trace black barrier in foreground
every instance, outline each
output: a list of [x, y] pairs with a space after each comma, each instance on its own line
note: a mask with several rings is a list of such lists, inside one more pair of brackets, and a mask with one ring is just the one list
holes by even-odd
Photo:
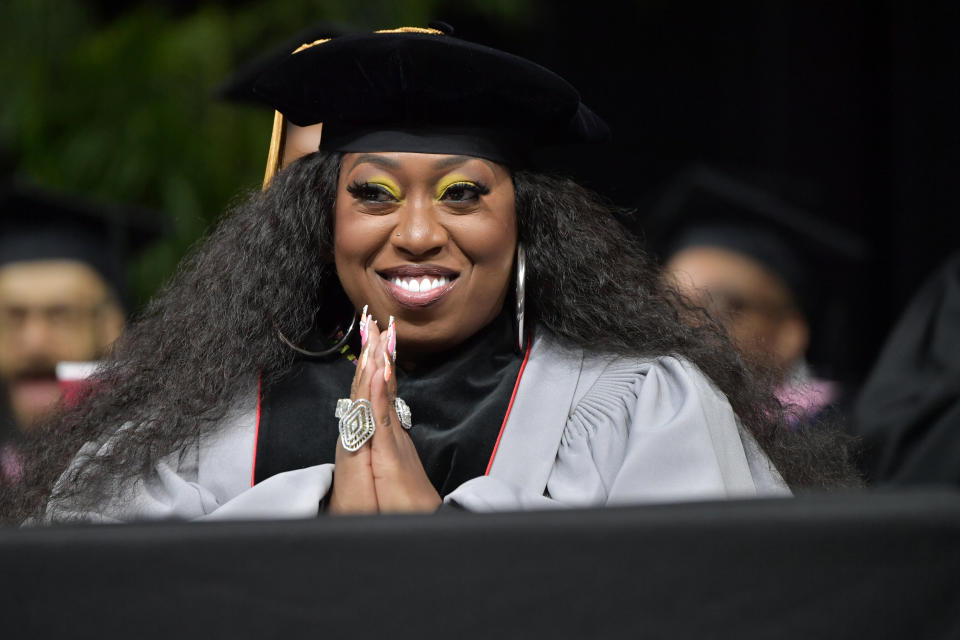
[[0, 633], [2, 637], [195, 638], [550, 638], [960, 638], [960, 492], [809, 496], [797, 499], [514, 514], [326, 518], [313, 521], [133, 525], [0, 531]]

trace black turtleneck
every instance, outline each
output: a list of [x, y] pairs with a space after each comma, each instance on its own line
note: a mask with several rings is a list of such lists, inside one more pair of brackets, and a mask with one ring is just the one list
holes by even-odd
[[[408, 403], [413, 415], [413, 428], [408, 432], [418, 452], [428, 477], [440, 495], [445, 496], [467, 480], [484, 474], [494, 448], [522, 363], [522, 357], [514, 349], [515, 329], [508, 313], [503, 312], [493, 322], [462, 344], [423, 363], [411, 372], [396, 368], [398, 395]], [[334, 461], [339, 428], [334, 413], [337, 400], [348, 396], [355, 369], [354, 363], [344, 357], [321, 361], [299, 361], [285, 378], [266, 390], [262, 398], [255, 465], [256, 483], [281, 472]]]

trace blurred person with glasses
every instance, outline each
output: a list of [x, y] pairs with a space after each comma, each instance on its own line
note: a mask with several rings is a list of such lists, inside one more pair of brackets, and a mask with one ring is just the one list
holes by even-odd
[[778, 175], [744, 177], [732, 172], [699, 165], [678, 176], [651, 210], [645, 229], [664, 262], [665, 270], [694, 305], [705, 308], [724, 328], [749, 365], [774, 379], [779, 400], [789, 407], [794, 424], [813, 424], [829, 406], [838, 409], [846, 394], [838, 380], [847, 362], [845, 335], [851, 288], [859, 265], [868, 253], [861, 238], [830, 223], [799, 203], [810, 199], [807, 184]]

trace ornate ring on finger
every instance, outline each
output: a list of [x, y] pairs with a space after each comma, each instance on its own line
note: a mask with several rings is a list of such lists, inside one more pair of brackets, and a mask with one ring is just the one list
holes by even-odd
[[403, 399], [397, 397], [395, 400], [395, 407], [397, 415], [404, 429], [409, 430], [412, 426], [412, 416], [411, 409]]
[[335, 412], [335, 417], [339, 418], [339, 431], [342, 444], [345, 450], [352, 452], [359, 450], [374, 434], [376, 427], [372, 407], [369, 401], [361, 398], [356, 400], [344, 399], [338, 400]]

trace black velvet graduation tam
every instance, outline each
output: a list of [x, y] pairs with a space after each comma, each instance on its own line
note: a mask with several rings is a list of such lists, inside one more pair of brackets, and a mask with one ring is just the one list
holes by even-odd
[[303, 44], [323, 39], [327, 39], [343, 35], [352, 30], [340, 25], [321, 22], [301, 30], [281, 43], [266, 50], [238, 66], [214, 91], [215, 97], [229, 102], [257, 106], [274, 108], [265, 99], [254, 92], [256, 81], [262, 74], [282, 61]]
[[163, 229], [147, 212], [126, 206], [100, 204], [72, 196], [60, 195], [21, 185], [9, 185], [0, 192], [0, 266], [16, 262], [56, 259], [77, 260], [94, 268], [122, 300], [126, 294], [125, 262], [129, 257], [160, 236]]
[[606, 124], [583, 104], [577, 91], [561, 77], [532, 61], [491, 48], [461, 40], [434, 29], [409, 29], [344, 36], [311, 44], [291, 55], [260, 77], [254, 90], [295, 126], [324, 125], [321, 148], [342, 151], [401, 151], [468, 154], [512, 164], [522, 161], [530, 150], [543, 146], [602, 141], [610, 135]]

